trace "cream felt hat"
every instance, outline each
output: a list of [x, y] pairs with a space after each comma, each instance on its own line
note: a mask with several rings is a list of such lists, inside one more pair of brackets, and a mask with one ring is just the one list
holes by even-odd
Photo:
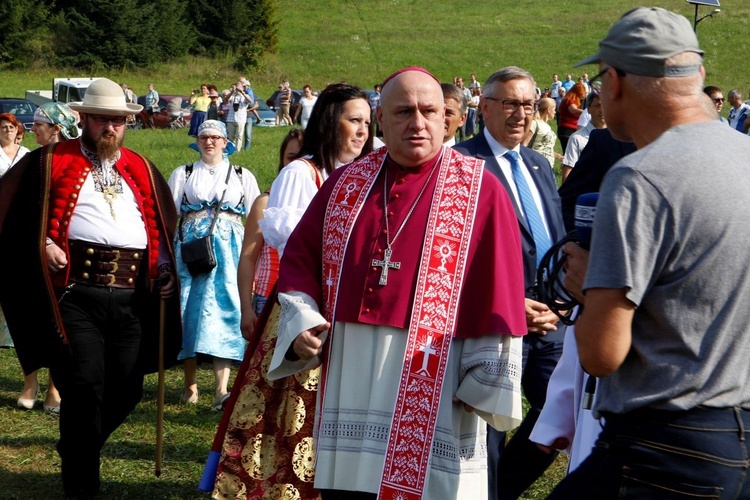
[[69, 107], [73, 110], [83, 113], [97, 114], [111, 116], [124, 116], [136, 114], [143, 110], [143, 106], [137, 104], [127, 103], [121, 86], [111, 80], [104, 78], [99, 78], [89, 85], [86, 91], [82, 102], [75, 102], [69, 103]]

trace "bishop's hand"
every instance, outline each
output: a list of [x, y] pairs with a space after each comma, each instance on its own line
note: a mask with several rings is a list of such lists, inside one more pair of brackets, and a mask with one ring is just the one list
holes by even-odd
[[308, 360], [319, 355], [322, 351], [323, 340], [320, 339], [319, 334], [329, 329], [331, 325], [327, 322], [305, 331], [304, 331], [297, 336], [292, 345], [294, 353], [302, 360]]

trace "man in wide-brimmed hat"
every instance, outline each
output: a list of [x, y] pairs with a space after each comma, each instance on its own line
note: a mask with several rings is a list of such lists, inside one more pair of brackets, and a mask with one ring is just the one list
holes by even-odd
[[[71, 103], [69, 108], [80, 113], [83, 131], [81, 137], [38, 149], [19, 162], [0, 183], [0, 272], [9, 284], [0, 290], [0, 300], [11, 330], [25, 334], [14, 339], [21, 364], [26, 374], [43, 366], [49, 367], [62, 396], [58, 450], [61, 457], [63, 486], [68, 498], [88, 498], [99, 491], [100, 450], [111, 433], [122, 423], [141, 398], [144, 374], [158, 367], [159, 300], [165, 300], [166, 363], [174, 362], [181, 342], [180, 315], [172, 245], [176, 214], [167, 183], [152, 163], [139, 154], [122, 147], [127, 116], [141, 111], [142, 105], [128, 103], [118, 83], [103, 78], [91, 83], [82, 102]], [[24, 314], [30, 303], [35, 307], [33, 315]]]

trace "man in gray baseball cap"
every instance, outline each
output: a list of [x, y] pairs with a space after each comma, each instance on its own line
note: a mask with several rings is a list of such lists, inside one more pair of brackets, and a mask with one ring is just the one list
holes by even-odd
[[599, 52], [579, 64], [599, 63], [605, 122], [616, 139], [635, 143], [639, 150], [621, 159], [607, 173], [602, 184], [593, 227], [590, 253], [574, 243], [565, 244], [565, 288], [586, 307], [574, 326], [580, 363], [589, 374], [598, 377], [594, 407], [595, 415], [603, 418], [603, 428], [589, 457], [557, 486], [548, 498], [750, 498], [747, 445], [750, 434], [750, 375], [746, 353], [750, 351], [750, 309], [745, 296], [750, 287], [746, 250], [750, 235], [750, 180], [744, 167], [750, 154], [750, 140], [718, 122], [703, 89], [702, 53], [688, 19], [660, 8], [639, 8], [629, 11], [613, 25], [599, 46]]
[[655, 77], [673, 77], [688, 76], [699, 72], [701, 64], [667, 64], [669, 58], [687, 52], [703, 55], [704, 51], [700, 49], [696, 35], [684, 16], [679, 15], [661, 8], [649, 8], [639, 7], [626, 12], [611, 28], [607, 35], [599, 44], [599, 52], [577, 63], [574, 67], [601, 62], [627, 73]]

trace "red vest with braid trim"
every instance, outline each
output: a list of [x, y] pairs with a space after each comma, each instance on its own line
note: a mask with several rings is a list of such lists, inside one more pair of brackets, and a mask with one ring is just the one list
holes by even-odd
[[[78, 200], [79, 193], [92, 168], [90, 161], [81, 151], [79, 141], [72, 140], [56, 144], [52, 158], [50, 199], [46, 234], [69, 255], [67, 230]], [[159, 252], [159, 234], [154, 205], [153, 185], [148, 164], [143, 157], [125, 148], [120, 148], [121, 157], [115, 164], [115, 168], [133, 192], [146, 227], [148, 264], [149, 277], [153, 278], [157, 277], [157, 264]], [[69, 266], [53, 277], [54, 286], [63, 286], [68, 282]]]

